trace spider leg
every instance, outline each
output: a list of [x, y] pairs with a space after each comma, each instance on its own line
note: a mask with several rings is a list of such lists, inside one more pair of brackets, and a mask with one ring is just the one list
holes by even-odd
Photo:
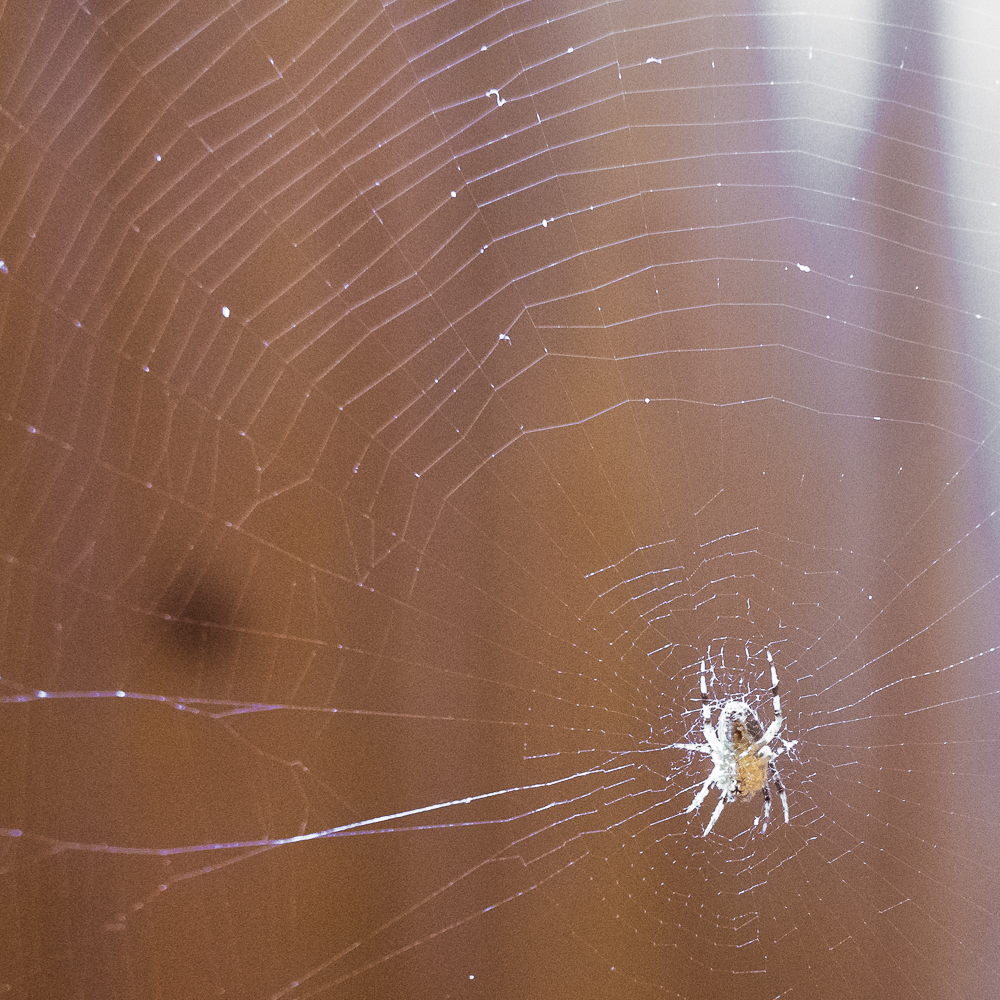
[[726, 799], [724, 793], [720, 798], [703, 833], [703, 837], [709, 834], [718, 818], [723, 810]]
[[757, 743], [760, 746], [767, 745], [782, 728], [783, 720], [778, 689], [778, 676], [769, 650], [767, 656], [771, 669], [773, 703], [774, 719]]
[[704, 781], [700, 790], [694, 799], [684, 812], [694, 812], [704, 801], [712, 785], [717, 779], [719, 772], [717, 765]]
[[705, 660], [701, 660], [701, 668], [700, 685], [702, 705], [703, 733], [706, 741], [716, 754], [721, 754], [722, 748], [719, 739], [711, 724], [711, 714], [705, 674]]
[[[772, 777], [782, 803], [785, 824], [789, 824], [789, 813], [786, 790], [781, 780], [777, 770], [772, 760], [768, 764], [768, 769]], [[768, 787], [765, 784], [765, 793]]]

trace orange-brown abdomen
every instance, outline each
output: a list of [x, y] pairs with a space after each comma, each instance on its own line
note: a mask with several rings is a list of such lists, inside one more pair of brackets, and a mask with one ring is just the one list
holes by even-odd
[[767, 780], [767, 759], [760, 756], [755, 749], [755, 743], [743, 722], [739, 719], [734, 719], [732, 725], [732, 740], [736, 761], [738, 794], [742, 800], [747, 801], [763, 788]]

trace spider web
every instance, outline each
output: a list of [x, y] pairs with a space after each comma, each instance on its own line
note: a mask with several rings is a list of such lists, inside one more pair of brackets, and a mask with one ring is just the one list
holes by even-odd
[[[0, 14], [0, 491], [1, 989], [23, 997], [720, 997], [981, 997], [999, 982], [997, 506], [1000, 25], [990, 5], [817, 3], [359, 3], [103, 1], [4, 5]], [[712, 765], [701, 744], [700, 660], [709, 658], [713, 719], [728, 698], [746, 699], [766, 727], [771, 717], [767, 649], [775, 657], [789, 748], [776, 760], [790, 803], [761, 830], [762, 798], [728, 804], [706, 838], [718, 791], [687, 813]]]

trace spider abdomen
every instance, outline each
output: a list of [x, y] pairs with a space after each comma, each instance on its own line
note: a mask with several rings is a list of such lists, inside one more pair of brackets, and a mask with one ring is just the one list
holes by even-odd
[[766, 785], [768, 759], [760, 754], [756, 742], [762, 735], [763, 731], [754, 718], [748, 717], [745, 722], [737, 717], [733, 721], [731, 735], [736, 766], [736, 781], [739, 798], [745, 801], [749, 800]]

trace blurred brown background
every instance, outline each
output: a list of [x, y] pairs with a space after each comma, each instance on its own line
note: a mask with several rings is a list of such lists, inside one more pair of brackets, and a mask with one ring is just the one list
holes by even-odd
[[[383, 997], [987, 997], [998, 987], [997, 481], [1000, 26], [988, 5], [768, 3], [482, 4], [56, 0], [0, 7], [0, 988], [20, 998]], [[718, 796], [686, 814], [712, 763], [669, 744], [700, 741], [699, 661], [710, 651], [722, 660], [712, 697], [745, 697], [770, 721], [764, 649], [775, 653], [790, 749], [778, 759], [791, 811], [760, 830], [761, 799], [727, 806], [710, 837], [700, 836]]]

